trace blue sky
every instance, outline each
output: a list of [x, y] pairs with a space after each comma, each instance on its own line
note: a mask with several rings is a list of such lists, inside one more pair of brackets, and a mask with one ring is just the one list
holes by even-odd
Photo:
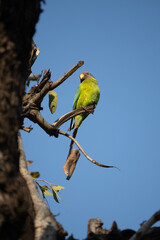
[[[58, 104], [56, 113], [52, 116], [48, 107], [48, 95], [42, 105], [44, 109], [42, 113], [46, 120], [52, 123], [60, 116], [70, 111], [75, 93], [79, 83], [79, 74], [83, 71], [89, 71], [97, 78], [101, 92], [101, 96], [94, 115], [90, 115], [83, 123], [77, 135], [77, 140], [91, 157], [100, 163], [117, 166], [121, 170], [100, 168], [90, 163], [82, 154], [70, 182], [66, 180], [63, 168], [68, 152], [70, 140], [61, 135], [58, 139], [50, 137], [36, 125], [26, 120], [25, 125], [34, 127], [33, 131], [29, 134], [22, 132], [23, 141], [27, 159], [35, 161], [30, 168], [31, 171], [39, 171], [42, 178], [48, 181], [66, 187], [60, 194], [63, 203], [58, 204], [50, 197], [48, 201], [51, 209], [54, 214], [60, 213], [57, 219], [69, 233], [73, 233], [75, 238], [84, 239], [87, 233], [87, 223], [90, 218], [100, 218], [108, 230], [115, 219], [120, 229], [130, 228], [136, 230], [141, 222], [148, 219], [152, 214], [160, 208], [160, 192], [158, 187], [160, 179], [159, 171], [160, 167], [160, 33], [160, 1], [142, 0], [130, 1], [126, 0], [76, 1], [48, 0], [46, 5], [42, 5], [45, 11], [41, 14], [34, 40], [40, 50], [40, 54], [33, 68], [33, 73], [39, 74], [43, 69], [50, 69], [52, 73], [51, 81], [55, 81], [59, 78], [80, 60], [84, 60], [85, 64], [60, 86], [56, 90], [58, 97]], [[69, 121], [60, 128], [65, 132], [69, 126]]]

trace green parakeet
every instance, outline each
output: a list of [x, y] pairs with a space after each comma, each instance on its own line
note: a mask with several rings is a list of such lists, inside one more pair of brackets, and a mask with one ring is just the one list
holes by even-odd
[[[76, 109], [77, 109], [83, 106], [84, 107], [95, 104], [96, 106], [98, 102], [100, 97], [100, 90], [97, 81], [90, 72], [82, 72], [80, 75], [80, 79], [81, 83], [78, 88], [75, 95], [73, 103], [73, 110]], [[75, 120], [74, 125], [72, 125], [72, 120], [71, 123], [70, 129], [72, 129], [74, 127], [73, 137], [75, 138], [75, 137], [77, 133], [78, 129], [82, 123], [85, 118], [90, 114], [86, 112], [86, 113], [81, 114], [76, 116], [74, 120]], [[71, 151], [72, 150], [73, 142], [72, 143], [71, 141], [69, 155]]]

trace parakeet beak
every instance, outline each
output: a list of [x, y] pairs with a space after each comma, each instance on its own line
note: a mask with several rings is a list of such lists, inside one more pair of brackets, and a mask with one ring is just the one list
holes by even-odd
[[84, 74], [82, 73], [81, 72], [80, 77], [81, 83], [84, 79]]
[[80, 79], [83, 79], [84, 78], [84, 74], [82, 72], [80, 75]]

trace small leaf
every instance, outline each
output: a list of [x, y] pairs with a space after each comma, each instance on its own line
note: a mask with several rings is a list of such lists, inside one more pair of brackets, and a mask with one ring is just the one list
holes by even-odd
[[40, 173], [38, 172], [30, 172], [31, 176], [34, 178], [38, 178], [40, 175]]
[[54, 91], [50, 91], [48, 92], [49, 96], [49, 107], [52, 114], [56, 111], [57, 105], [57, 93]]
[[43, 192], [49, 189], [49, 187], [45, 185], [43, 186], [42, 187], [39, 183], [39, 186], [42, 192], [43, 190]]
[[63, 187], [58, 185], [54, 185], [52, 188], [55, 192], [59, 192], [61, 190], [65, 188]]
[[34, 161], [28, 160], [26, 162], [29, 167], [33, 162]]
[[59, 202], [57, 197], [57, 193], [52, 189], [52, 194], [53, 192], [52, 196], [53, 194], [54, 199], [58, 204]]
[[[57, 185], [52, 186], [52, 192], [53, 192], [53, 196], [56, 202], [58, 202], [59, 203], [59, 201], [58, 198], [61, 200], [58, 194], [56, 193], [65, 188], [64, 187]], [[58, 197], [58, 198], [57, 197]]]
[[[43, 186], [38, 183], [37, 183], [40, 189], [44, 199], [45, 197], [45, 195], [50, 195], [45, 193], [49, 191], [47, 191], [49, 188], [49, 187], [45, 185]], [[49, 192], [49, 193], [50, 193], [51, 192]], [[52, 196], [52, 193], [51, 194]]]
[[49, 191], [45, 190], [44, 193], [46, 196], [52, 196], [53, 194]]

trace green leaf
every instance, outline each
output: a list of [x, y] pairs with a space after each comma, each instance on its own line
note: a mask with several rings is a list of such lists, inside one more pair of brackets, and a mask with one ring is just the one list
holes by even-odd
[[52, 196], [53, 194], [49, 191], [45, 190], [44, 193], [46, 196]]
[[[49, 187], [45, 185], [43, 186], [36, 182], [38, 185], [40, 189], [44, 199], [45, 197], [45, 195], [49, 195], [51, 194], [52, 195], [52, 193], [46, 190], [50, 189], [49, 188]], [[49, 194], [49, 193], [50, 193], [50, 194]]]
[[40, 175], [40, 173], [38, 172], [30, 172], [31, 176], [34, 178], [38, 178]]
[[54, 194], [52, 194], [54, 198], [54, 199], [58, 204], [59, 202], [57, 196], [57, 194], [53, 189], [52, 187], [52, 193]]
[[49, 107], [52, 114], [56, 111], [57, 105], [57, 93], [54, 91], [50, 91], [48, 92], [49, 96]]
[[54, 185], [53, 187], [52, 185], [53, 198], [54, 196], [55, 201], [59, 203], [58, 197], [61, 201], [61, 199], [57, 193], [58, 192], [63, 189], [65, 188], [63, 187], [58, 185]]
[[58, 185], [54, 185], [53, 187], [52, 185], [52, 189], [56, 192], [60, 192], [59, 191], [65, 188], [63, 187]]
[[33, 162], [34, 161], [28, 160], [26, 162], [29, 167]]
[[39, 186], [42, 192], [43, 190], [43, 192], [49, 189], [49, 187], [45, 185], [43, 186], [42, 187], [39, 183]]

